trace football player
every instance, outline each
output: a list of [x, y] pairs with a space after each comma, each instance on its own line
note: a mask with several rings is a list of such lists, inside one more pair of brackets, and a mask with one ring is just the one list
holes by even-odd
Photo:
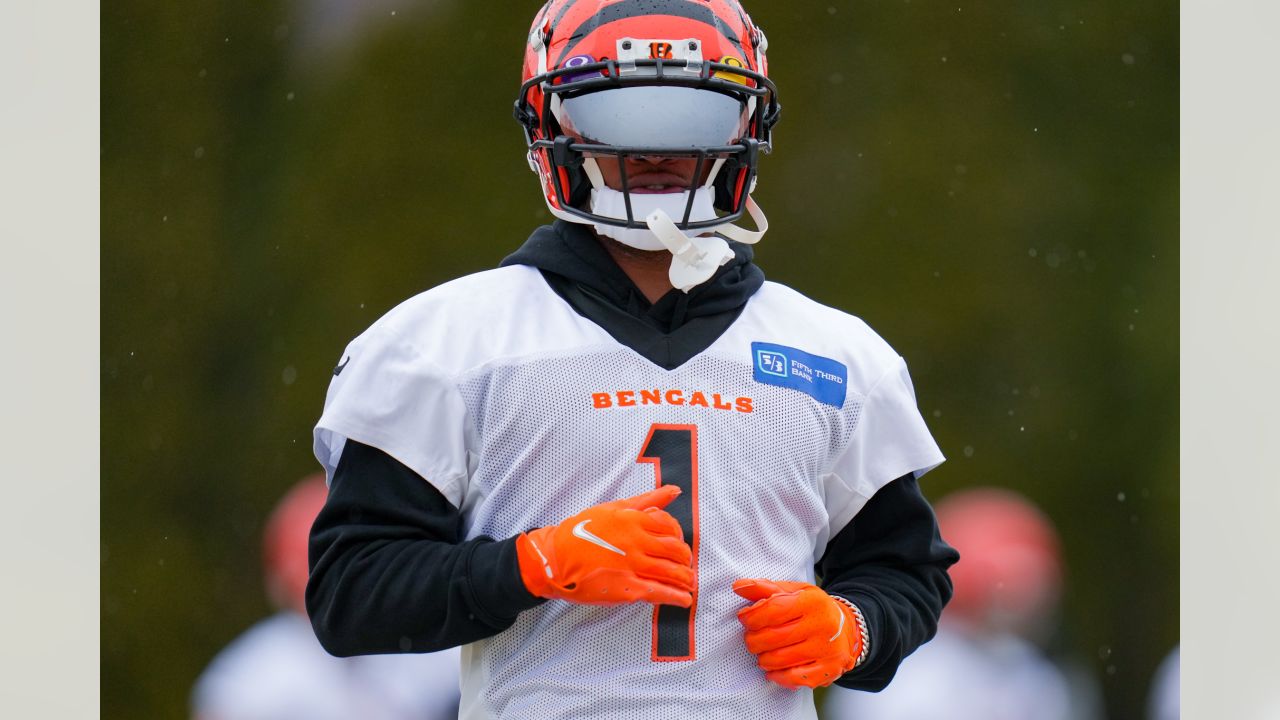
[[750, 248], [768, 227], [752, 196], [760, 157], [769, 152], [781, 105], [766, 62], [767, 40], [736, 0], [551, 0], [533, 19], [515, 113], [528, 140], [528, 157], [555, 223], [539, 228], [500, 268], [451, 281], [402, 303], [352, 342], [339, 362], [315, 434], [315, 450], [331, 481], [328, 502], [313, 528], [308, 606], [317, 636], [335, 654], [421, 652], [462, 645], [462, 718], [720, 718], [749, 713], [762, 720], [815, 717], [811, 688], [831, 684], [873, 690], [886, 686], [902, 658], [931, 637], [952, 589], [946, 571], [958, 556], [943, 540], [916, 480], [944, 460], [918, 411], [904, 360], [860, 320], [764, 279]]

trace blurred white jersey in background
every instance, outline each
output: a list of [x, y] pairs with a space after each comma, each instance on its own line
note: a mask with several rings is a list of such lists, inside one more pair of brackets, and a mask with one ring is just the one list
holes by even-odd
[[1075, 720], [1078, 716], [1072, 707], [1070, 686], [1064, 675], [1031, 644], [1011, 634], [1001, 636], [967, 637], [952, 629], [941, 627], [936, 637], [905, 660], [889, 687], [879, 693], [868, 693], [833, 687], [827, 696], [823, 717], [827, 720], [1021, 720]]
[[331, 657], [319, 644], [306, 617], [291, 611], [282, 611], [254, 625], [219, 654], [196, 682], [192, 700], [194, 717], [198, 720], [438, 720], [457, 718], [459, 695], [459, 651], [455, 649], [423, 655], [381, 655], [346, 658]]

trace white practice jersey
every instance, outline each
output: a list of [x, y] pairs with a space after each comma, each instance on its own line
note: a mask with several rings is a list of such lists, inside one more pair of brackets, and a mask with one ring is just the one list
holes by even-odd
[[255, 625], [225, 648], [199, 677], [192, 695], [193, 714], [196, 720], [435, 720], [455, 717], [459, 697], [458, 680], [459, 652], [454, 650], [418, 655], [385, 655], [350, 658], [334, 658], [321, 647], [307, 618], [296, 612], [283, 611]]
[[919, 413], [904, 361], [863, 322], [769, 281], [753, 295], [736, 321], [706, 349], [673, 371], [655, 365], [570, 308], [531, 266], [513, 266], [461, 278], [415, 297], [389, 313], [348, 346], [315, 433], [315, 451], [331, 478], [347, 438], [377, 447], [416, 471], [462, 511], [467, 537], [506, 538], [558, 522], [590, 506], [675, 483], [685, 490], [668, 509], [682, 521], [694, 558], [698, 585], [693, 610], [640, 604], [600, 608], [554, 600], [522, 613], [510, 629], [463, 648], [462, 718], [634, 718], [679, 720], [741, 716], [759, 720], [815, 718], [811, 691], [793, 692], [767, 682], [744, 644], [735, 612], [746, 605], [730, 586], [744, 576], [811, 582], [828, 540], [851, 520], [880, 487], [908, 473], [922, 474], [944, 460]]

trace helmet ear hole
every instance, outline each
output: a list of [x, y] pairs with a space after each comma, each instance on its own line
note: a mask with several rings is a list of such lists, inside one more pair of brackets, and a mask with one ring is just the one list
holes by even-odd
[[747, 170], [742, 164], [734, 158], [729, 158], [713, 182], [714, 194], [714, 207], [718, 210], [731, 214], [737, 210], [737, 190], [742, 176]]
[[743, 209], [747, 198], [754, 189], [753, 180], [760, 153], [760, 144], [758, 140], [747, 138], [742, 141], [747, 147], [745, 155], [735, 155], [728, 158], [719, 177], [715, 181], [715, 207], [727, 213], [733, 214]]
[[582, 155], [570, 149], [574, 138], [561, 134], [554, 142], [551, 156], [556, 166], [560, 168], [561, 188], [571, 207], [583, 207], [589, 199], [592, 186], [583, 166], [584, 159]]
[[570, 205], [574, 207], [585, 207], [589, 199], [592, 188], [591, 184], [584, 170], [580, 166], [568, 171], [569, 181], [569, 197]]

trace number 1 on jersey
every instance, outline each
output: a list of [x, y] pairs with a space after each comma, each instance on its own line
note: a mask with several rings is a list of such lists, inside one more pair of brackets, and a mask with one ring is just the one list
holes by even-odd
[[697, 430], [696, 425], [675, 425], [653, 424], [636, 462], [654, 464], [657, 486], [675, 485], [681, 488], [681, 494], [665, 508], [680, 524], [684, 538], [692, 549], [695, 584], [693, 592], [693, 604], [688, 609], [669, 605], [656, 605], [654, 609], [652, 655], [654, 661], [682, 661], [695, 659], [695, 642], [694, 633], [698, 594], [697, 580], [699, 540]]

